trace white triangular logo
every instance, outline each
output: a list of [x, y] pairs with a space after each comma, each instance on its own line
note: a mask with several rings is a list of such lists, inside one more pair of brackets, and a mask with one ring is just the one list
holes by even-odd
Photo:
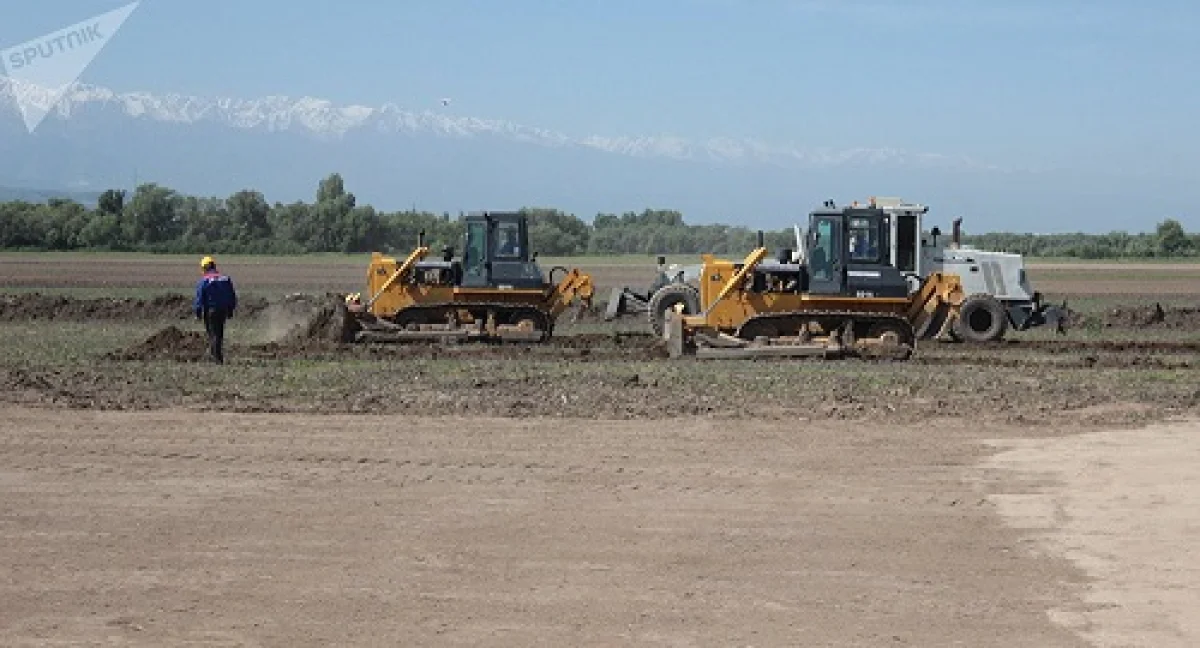
[[122, 7], [40, 37], [0, 51], [0, 58], [7, 73], [12, 79], [28, 82], [9, 84], [28, 130], [31, 134], [45, 117], [63, 97], [139, 4], [139, 0]]

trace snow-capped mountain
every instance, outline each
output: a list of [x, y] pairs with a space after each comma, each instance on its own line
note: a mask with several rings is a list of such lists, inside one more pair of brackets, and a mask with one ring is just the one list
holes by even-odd
[[209, 98], [177, 94], [158, 95], [146, 92], [116, 92], [107, 88], [77, 84], [55, 105], [53, 90], [19, 80], [0, 76], [0, 98], [10, 110], [17, 108], [17, 100], [41, 107], [61, 119], [69, 119], [92, 107], [114, 108], [129, 118], [181, 124], [209, 123], [240, 129], [260, 129], [269, 132], [296, 132], [323, 138], [341, 138], [353, 131], [383, 134], [426, 134], [457, 137], [493, 136], [514, 141], [553, 147], [576, 147], [623, 155], [691, 161], [776, 163], [818, 167], [867, 163], [936, 166], [951, 168], [992, 168], [966, 158], [902, 151], [890, 148], [855, 148], [836, 151], [804, 148], [787, 144], [771, 144], [750, 139], [716, 138], [697, 141], [671, 136], [645, 136], [641, 137], [590, 135], [574, 137], [559, 132], [500, 120], [442, 114], [432, 111], [410, 111], [391, 103], [378, 107], [358, 105], [337, 105], [327, 100], [310, 97], [269, 96], [255, 99]]
[[[320, 177], [339, 171], [362, 203], [389, 210], [414, 207], [438, 211], [554, 206], [584, 216], [652, 207], [681, 209], [690, 222], [719, 221], [771, 228], [788, 226], [826, 198], [863, 199], [870, 195], [897, 195], [929, 204], [943, 221], [965, 212], [976, 227], [1001, 229], [1045, 229], [1046, 218], [1061, 218], [1064, 199], [1089, 218], [1109, 212], [1114, 227], [1126, 215], [1112, 210], [1124, 197], [1107, 185], [1101, 193], [1078, 178], [994, 167], [968, 158], [885, 148], [812, 149], [793, 144], [737, 138], [690, 139], [668, 135], [569, 134], [507, 121], [397, 106], [338, 105], [324, 99], [275, 96], [244, 99], [118, 91], [89, 85], [75, 85], [56, 102], [53, 90], [0, 76], [0, 186], [92, 192], [153, 181], [192, 195], [225, 196], [243, 188], [261, 189], [270, 201], [311, 200]], [[20, 105], [50, 109], [47, 117], [31, 135], [21, 120]], [[1178, 195], [1177, 187], [1130, 187], [1130, 193]]]

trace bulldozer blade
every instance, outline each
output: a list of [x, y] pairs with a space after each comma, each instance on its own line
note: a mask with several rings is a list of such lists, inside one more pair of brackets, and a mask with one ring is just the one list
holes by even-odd
[[543, 331], [535, 330], [501, 329], [492, 334], [483, 330], [462, 328], [453, 330], [366, 329], [358, 332], [355, 338], [355, 342], [398, 343], [419, 341], [442, 342], [455, 342], [473, 340], [495, 340], [503, 342], [541, 342], [547, 334]]
[[358, 332], [355, 339], [356, 342], [391, 343], [413, 341], [453, 341], [466, 340], [472, 338], [472, 332], [467, 330], [447, 331], [420, 331], [367, 329]]
[[496, 332], [496, 337], [503, 341], [526, 342], [541, 342], [544, 338], [545, 332], [537, 330], [501, 330]]
[[719, 332], [713, 333], [698, 331], [693, 335], [696, 346], [695, 357], [705, 359], [785, 358], [812, 357], [832, 358], [842, 356], [844, 351], [835, 337], [818, 341], [801, 341], [797, 338], [752, 341]]
[[711, 348], [744, 348], [750, 346], [750, 342], [746, 340], [722, 333], [718, 333], [714, 335], [703, 332], [696, 332], [694, 336], [698, 345], [702, 345]]
[[783, 358], [812, 357], [832, 358], [841, 354], [837, 348], [818, 344], [779, 345], [748, 346], [739, 348], [731, 347], [722, 348], [714, 347], [699, 347], [696, 352], [696, 357], [706, 359], [741, 359], [763, 357]]

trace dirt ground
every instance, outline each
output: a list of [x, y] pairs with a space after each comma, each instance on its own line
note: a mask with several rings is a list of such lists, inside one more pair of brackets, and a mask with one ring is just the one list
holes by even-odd
[[1071, 604], [1083, 575], [1061, 558], [1032, 556], [965, 472], [985, 453], [977, 431], [954, 425], [883, 429], [876, 426], [728, 426], [709, 420], [680, 419], [669, 425], [581, 420], [568, 422], [484, 418], [342, 417], [65, 412], [4, 408], [0, 555], [10, 576], [0, 584], [0, 643], [12, 646], [75, 643], [246, 645], [864, 645], [1085, 646], [1047, 616], [1047, 609]]
[[[1200, 284], [1148, 263], [1154, 289], [1137, 293], [1129, 266], [1049, 268], [1034, 280], [1047, 293], [1064, 286], [1075, 310], [1072, 333], [1024, 332], [990, 345], [922, 344], [911, 361], [670, 362], [660, 342], [633, 323], [564, 322], [544, 345], [344, 345], [333, 341], [322, 292], [354, 289], [362, 280], [360, 264], [260, 263], [235, 270], [241, 284], [255, 291], [230, 327], [226, 367], [204, 363], [204, 339], [189, 310], [190, 266], [172, 270], [160, 259], [104, 259], [75, 265], [24, 256], [1, 261], [0, 336], [0, 553], [8, 578], [0, 579], [0, 645], [637, 645], [1200, 646], [1193, 610], [1200, 609], [1200, 557], [1190, 548], [1199, 521], [1191, 510], [1200, 485], [1191, 470], [1200, 418]], [[54, 289], [146, 289], [140, 298], [58, 297]], [[596, 272], [598, 283], [635, 283], [647, 267], [617, 266]]]
[[1056, 624], [1071, 628], [1098, 647], [1134, 646], [1185, 647], [1200, 645], [1200, 555], [1196, 551], [1196, 533], [1200, 528], [1200, 510], [1194, 504], [1200, 489], [1200, 478], [1195, 469], [1195, 459], [1200, 453], [1200, 424], [1194, 421], [1155, 425], [1132, 430], [1111, 430], [1053, 439], [998, 440], [990, 444], [1003, 451], [982, 463], [981, 481], [986, 489], [995, 489], [986, 479], [1022, 480], [1027, 484], [991, 496], [1008, 525], [1026, 531], [1028, 549], [1036, 554], [1066, 557], [1090, 577], [1081, 600], [1056, 604], [1050, 613]]
[[[53, 288], [91, 289], [135, 287], [152, 291], [166, 290], [175, 291], [194, 284], [198, 277], [195, 262], [200, 257], [160, 256], [146, 255], [133, 257], [34, 255], [7, 255], [0, 253], [0, 288], [42, 289]], [[314, 259], [283, 257], [236, 257], [228, 263], [221, 262], [221, 270], [232, 275], [237, 283], [260, 292], [325, 291], [350, 292], [360, 290], [366, 279], [366, 271], [371, 255], [363, 255]], [[590, 274], [605, 294], [613, 286], [631, 285], [638, 288], [655, 280], [655, 257], [647, 256], [644, 263], [610, 263], [564, 259], [540, 261], [544, 272], [558, 264], [578, 268]]]
[[[153, 292], [165, 290], [173, 292], [194, 284], [197, 277], [193, 257], [147, 255], [131, 257], [36, 255], [0, 255], [0, 289], [81, 289], [138, 288]], [[1149, 293], [1163, 295], [1194, 295], [1200, 278], [1200, 263], [1089, 263], [1085, 264], [1029, 263], [1029, 273], [1036, 287], [1053, 300], [1062, 295], [1092, 294], [1141, 295]], [[355, 291], [364, 283], [369, 255], [315, 259], [238, 257], [221, 267], [241, 285], [265, 293]], [[542, 264], [545, 271], [555, 262], [578, 268], [592, 276], [602, 295], [606, 296], [610, 287], [627, 285], [639, 290], [651, 283], [655, 276], [655, 259], [648, 255], [643, 263], [597, 261], [592, 259], [547, 261]], [[685, 263], [699, 263], [698, 257], [681, 259]]]
[[0, 582], [0, 643], [7, 646], [106, 644], [140, 646], [477, 645], [1192, 646], [1200, 637], [1193, 613], [1199, 603], [1200, 558], [1192, 550], [1200, 478], [1192, 468], [1200, 426], [1184, 424], [1072, 436], [1069, 431], [974, 427], [946, 421], [905, 428], [842, 424], [771, 426], [748, 421], [735, 428], [709, 419], [679, 419], [668, 425], [624, 421], [210, 414], [166, 410], [153, 413], [65, 412], [5, 406], [0, 425], [0, 555], [9, 577]]

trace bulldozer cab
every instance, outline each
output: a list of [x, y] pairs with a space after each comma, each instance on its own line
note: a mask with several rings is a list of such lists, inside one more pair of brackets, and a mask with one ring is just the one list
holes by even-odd
[[893, 222], [890, 214], [877, 206], [835, 208], [827, 203], [826, 207], [810, 213], [809, 232], [806, 253], [809, 275], [808, 292], [817, 295], [843, 296], [864, 298], [883, 297], [906, 297], [909, 291], [906, 279], [893, 262]]
[[480, 288], [542, 288], [544, 284], [543, 275], [536, 261], [530, 254], [527, 216], [519, 212], [476, 212], [464, 216], [465, 232], [464, 237], [462, 286]]

